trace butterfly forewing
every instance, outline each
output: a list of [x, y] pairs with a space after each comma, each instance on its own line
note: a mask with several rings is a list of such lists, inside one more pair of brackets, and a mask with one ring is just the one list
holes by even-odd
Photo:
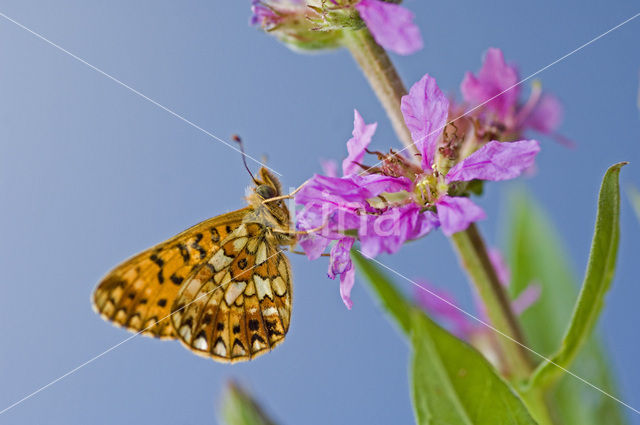
[[240, 223], [221, 243], [221, 248], [215, 252], [205, 264], [185, 282], [173, 306], [172, 321], [180, 339], [188, 347], [199, 354], [210, 356], [219, 361], [234, 362], [247, 360], [267, 352], [283, 340], [288, 329], [291, 310], [291, 298], [292, 294], [289, 264], [274, 238], [269, 235], [265, 227], [256, 223]]
[[221, 242], [242, 219], [250, 208], [240, 210], [207, 220], [196, 225], [169, 240], [135, 256], [113, 270], [103, 279], [94, 292], [93, 301], [94, 307], [104, 318], [135, 332], [162, 338], [175, 338], [176, 334], [169, 317], [173, 303], [184, 282], [204, 264], [219, 247]]

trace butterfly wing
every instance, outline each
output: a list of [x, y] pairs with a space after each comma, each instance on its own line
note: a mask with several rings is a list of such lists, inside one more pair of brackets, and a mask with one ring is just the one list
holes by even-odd
[[176, 338], [176, 333], [168, 317], [175, 299], [184, 283], [205, 264], [232, 230], [238, 227], [251, 208], [247, 207], [243, 209], [206, 220], [188, 229], [174, 237], [133, 257], [111, 271], [99, 284], [93, 293], [93, 307], [104, 318], [126, 328], [130, 331], [161, 338]]
[[265, 227], [256, 223], [242, 223], [220, 242], [221, 247], [184, 284], [172, 308], [172, 321], [180, 339], [187, 347], [198, 354], [223, 362], [234, 362], [245, 361], [267, 352], [283, 341], [289, 327], [291, 311], [292, 291], [290, 265], [285, 255]]

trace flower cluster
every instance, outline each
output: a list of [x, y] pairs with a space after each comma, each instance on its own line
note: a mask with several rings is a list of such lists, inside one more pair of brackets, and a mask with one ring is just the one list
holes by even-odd
[[380, 45], [394, 52], [404, 55], [410, 54], [422, 48], [423, 44], [419, 29], [413, 22], [414, 14], [407, 9], [397, 4], [380, 0], [253, 0], [251, 23], [276, 36], [289, 47], [304, 50], [313, 50], [339, 47], [342, 42], [343, 31], [357, 31], [366, 26]]
[[[411, 88], [409, 93], [402, 98], [401, 110], [417, 151], [413, 156], [405, 151], [371, 152], [367, 149], [376, 130], [376, 124], [367, 124], [356, 110], [352, 137], [347, 143], [348, 157], [342, 162], [342, 177], [337, 176], [335, 165], [327, 167], [328, 175], [314, 175], [296, 195], [295, 200], [304, 207], [297, 212], [297, 229], [310, 232], [301, 238], [300, 244], [311, 260], [317, 258], [332, 244], [328, 276], [333, 279], [340, 275], [341, 296], [348, 308], [352, 305], [349, 295], [354, 281], [354, 271], [349, 254], [356, 240], [360, 241], [361, 253], [371, 258], [381, 253], [395, 253], [406, 241], [419, 238], [439, 227], [447, 237], [464, 230], [472, 223], [486, 217], [484, 211], [469, 198], [486, 181], [498, 181], [516, 178], [531, 167], [540, 148], [538, 141], [519, 138], [527, 127], [546, 131], [556, 127], [559, 108], [550, 113], [547, 102], [521, 106], [517, 105], [517, 97], [511, 96], [506, 100], [492, 96], [496, 92], [501, 93], [514, 76], [515, 69], [506, 65], [499, 50], [491, 49], [478, 76], [467, 74], [461, 86], [466, 104], [480, 106], [461, 118], [458, 114], [460, 105], [453, 105], [441, 91], [432, 77], [426, 75]], [[366, 153], [376, 155], [379, 162], [372, 167], [363, 164]]]

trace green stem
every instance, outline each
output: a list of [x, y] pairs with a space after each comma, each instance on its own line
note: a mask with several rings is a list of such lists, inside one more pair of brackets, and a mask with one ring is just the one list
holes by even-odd
[[[511, 306], [511, 302], [503, 286], [500, 282], [495, 269], [492, 264], [485, 244], [476, 225], [472, 223], [466, 230], [455, 234], [451, 237], [452, 244], [457, 252], [461, 263], [474, 285], [484, 304], [492, 326], [501, 333], [496, 339], [500, 345], [502, 356], [507, 374], [518, 384], [530, 376], [533, 366], [528, 351], [525, 347], [524, 337], [518, 320]], [[529, 393], [522, 394], [533, 415], [540, 424], [549, 425], [553, 424], [543, 392], [533, 391]]]
[[418, 153], [412, 141], [411, 135], [405, 123], [400, 107], [402, 96], [408, 93], [393, 64], [385, 51], [373, 38], [368, 29], [364, 28], [356, 31], [345, 31], [344, 43], [362, 70], [389, 117], [396, 133], [401, 142], [414, 153]]
[[498, 338], [507, 371], [514, 379], [522, 379], [527, 378], [532, 368], [529, 356], [524, 347], [524, 337], [517, 318], [512, 309], [510, 301], [505, 289], [499, 281], [497, 274], [491, 262], [484, 242], [476, 226], [472, 223], [467, 230], [455, 234], [450, 238], [458, 254], [461, 264], [468, 274], [482, 300], [486, 307], [492, 326], [507, 336]]

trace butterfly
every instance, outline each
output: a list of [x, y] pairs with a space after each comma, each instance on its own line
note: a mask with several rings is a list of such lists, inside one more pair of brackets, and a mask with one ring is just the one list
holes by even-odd
[[231, 363], [249, 360], [268, 352], [283, 341], [289, 328], [292, 303], [292, 280], [289, 262], [282, 247], [296, 245], [296, 232], [290, 232], [290, 217], [279, 181], [265, 168], [260, 168], [258, 179], [254, 178], [255, 187], [248, 189], [248, 207], [203, 221], [170, 239], [131, 258], [115, 268], [99, 283], [93, 294], [93, 308], [104, 318], [133, 332], [164, 339], [178, 339], [193, 352], [221, 362]]

